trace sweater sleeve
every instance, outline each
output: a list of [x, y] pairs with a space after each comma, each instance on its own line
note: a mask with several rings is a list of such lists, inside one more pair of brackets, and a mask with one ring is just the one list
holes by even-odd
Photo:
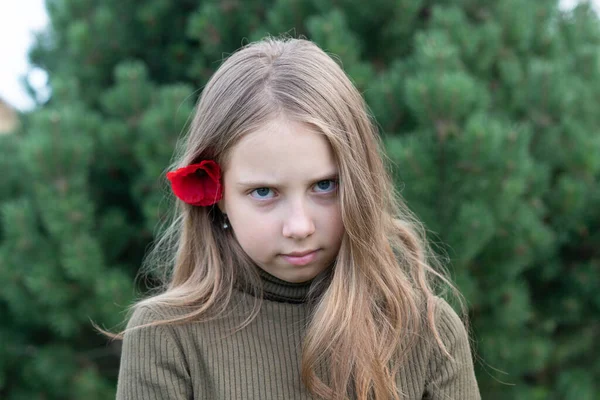
[[480, 400], [481, 396], [475, 376], [468, 335], [461, 319], [446, 301], [438, 298], [436, 316], [436, 321], [439, 334], [446, 348], [454, 360], [449, 359], [438, 346], [436, 342], [433, 343], [433, 349], [428, 364], [426, 385], [423, 399], [432, 400]]
[[[116, 400], [136, 400], [140, 399], [149, 400], [170, 399], [177, 400], [192, 399], [192, 393], [191, 380], [182, 349], [172, 329], [164, 325], [141, 328], [125, 333], [123, 341], [117, 388]], [[128, 323], [127, 328], [142, 325], [158, 319], [149, 307], [143, 307], [135, 310]]]

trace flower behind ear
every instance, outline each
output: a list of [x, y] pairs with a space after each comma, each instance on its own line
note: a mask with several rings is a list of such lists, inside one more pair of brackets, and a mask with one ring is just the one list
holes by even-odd
[[219, 165], [215, 162], [211, 160], [204, 160], [199, 163], [180, 168], [175, 171], [167, 172], [166, 176], [171, 183], [172, 189], [175, 195], [184, 202], [194, 206], [207, 206], [212, 205], [219, 201], [222, 197], [221, 173]]

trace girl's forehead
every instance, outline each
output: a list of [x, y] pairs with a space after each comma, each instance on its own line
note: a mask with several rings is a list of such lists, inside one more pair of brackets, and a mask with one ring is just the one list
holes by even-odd
[[305, 124], [293, 121], [283, 120], [268, 124], [257, 130], [246, 135], [232, 148], [228, 158], [228, 174], [233, 175], [240, 179], [245, 178], [254, 178], [258, 175], [263, 175], [272, 179], [290, 179], [303, 178], [309, 175], [321, 175], [325, 173], [333, 173], [337, 170], [333, 151], [326, 137]]

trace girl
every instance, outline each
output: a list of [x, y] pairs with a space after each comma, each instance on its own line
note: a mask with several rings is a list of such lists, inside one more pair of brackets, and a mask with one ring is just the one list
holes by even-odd
[[433, 293], [433, 278], [453, 287], [434, 267], [440, 267], [425, 240], [424, 229], [397, 196], [385, 167], [379, 136], [361, 96], [337, 63], [316, 45], [303, 39], [268, 39], [248, 45], [229, 57], [210, 79], [201, 96], [184, 148], [167, 177], [178, 200], [174, 221], [146, 260], [146, 265], [170, 267], [161, 292], [134, 305], [126, 330], [114, 336], [123, 340], [117, 399], [391, 399], [480, 399], [474, 373], [467, 331], [451, 307]]

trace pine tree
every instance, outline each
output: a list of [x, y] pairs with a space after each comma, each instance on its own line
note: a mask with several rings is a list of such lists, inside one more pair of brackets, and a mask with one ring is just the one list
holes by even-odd
[[141, 4], [132, 0], [47, 1], [51, 24], [31, 54], [32, 61], [50, 73], [52, 99], [27, 116], [18, 134], [0, 136], [0, 164], [5, 172], [0, 183], [0, 277], [5, 284], [0, 294], [0, 345], [0, 399], [114, 398], [120, 348], [94, 332], [91, 320], [107, 328], [117, 328], [133, 298], [147, 289], [145, 282], [133, 282], [143, 256], [169, 206], [163, 174], [199, 93], [221, 59], [245, 43], [270, 34], [304, 35], [337, 56], [367, 101], [378, 122], [402, 197], [424, 222], [439, 250], [447, 255], [449, 268], [469, 303], [478, 380], [484, 399], [592, 399], [599, 390], [600, 366], [596, 337], [599, 329], [600, 288], [600, 114], [600, 26], [597, 17], [585, 3], [570, 13], [561, 12], [556, 1], [499, 0], [494, 2], [475, 0], [374, 0], [368, 3], [356, 0], [147, 1]]
[[[593, 398], [600, 373], [598, 359], [589, 356], [597, 329], [598, 297], [593, 293], [598, 284], [598, 235], [589, 234], [598, 228], [598, 184], [600, 137], [595, 129], [600, 121], [594, 107], [599, 101], [598, 19], [582, 6], [571, 16], [561, 15], [552, 1], [533, 5], [517, 1], [501, 1], [485, 7], [475, 3], [432, 7], [427, 29], [415, 35], [414, 52], [380, 77], [381, 89], [366, 94], [377, 111], [387, 92], [402, 115], [389, 120], [390, 110], [380, 107], [390, 155], [396, 160], [399, 183], [406, 183], [405, 195], [409, 203], [426, 222], [427, 227], [447, 243], [458, 283], [471, 303], [478, 351], [483, 360], [478, 375], [485, 398]], [[517, 385], [502, 388], [500, 381]]]

